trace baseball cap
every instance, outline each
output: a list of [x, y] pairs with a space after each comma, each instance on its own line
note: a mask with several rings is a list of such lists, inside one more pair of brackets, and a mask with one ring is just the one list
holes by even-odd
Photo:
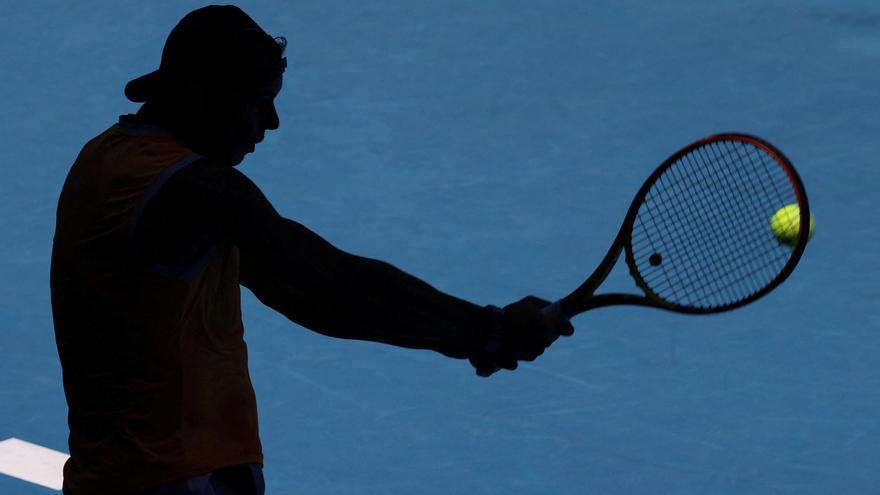
[[182, 79], [186, 78], [216, 89], [241, 89], [281, 74], [287, 66], [286, 58], [282, 56], [286, 43], [285, 38], [274, 38], [266, 33], [256, 22], [238, 7], [230, 5], [211, 5], [193, 11], [183, 17], [170, 33], [163, 49], [159, 69], [127, 82], [124, 95], [133, 102], [144, 102], [172, 87]]

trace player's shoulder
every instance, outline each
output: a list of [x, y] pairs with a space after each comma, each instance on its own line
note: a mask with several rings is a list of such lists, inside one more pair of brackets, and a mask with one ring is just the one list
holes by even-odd
[[176, 195], [185, 195], [197, 200], [222, 201], [239, 202], [248, 198], [259, 198], [263, 196], [257, 185], [242, 172], [227, 164], [207, 158], [197, 160], [173, 174], [163, 188]]
[[176, 172], [170, 177], [168, 183], [177, 186], [185, 186], [191, 188], [217, 188], [221, 186], [256, 186], [246, 175], [240, 172], [236, 168], [209, 158], [200, 158]]

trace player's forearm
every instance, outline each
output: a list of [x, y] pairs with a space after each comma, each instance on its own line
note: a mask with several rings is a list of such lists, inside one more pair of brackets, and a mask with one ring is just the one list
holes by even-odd
[[330, 329], [336, 336], [376, 341], [406, 347], [435, 350], [454, 357], [468, 357], [481, 346], [487, 321], [484, 308], [441, 292], [423, 281], [383, 262], [347, 255], [349, 259], [345, 263], [350, 276], [350, 287], [340, 294], [339, 305], [345, 305], [350, 314], [340, 320], [340, 325]]
[[467, 357], [481, 346], [486, 320], [484, 308], [444, 293], [387, 263], [342, 252], [295, 222], [285, 221], [286, 225], [267, 248], [274, 252], [259, 257], [242, 252], [242, 280], [263, 302], [295, 322], [320, 333], [336, 337], [375, 341], [403, 347], [435, 350], [454, 357]]

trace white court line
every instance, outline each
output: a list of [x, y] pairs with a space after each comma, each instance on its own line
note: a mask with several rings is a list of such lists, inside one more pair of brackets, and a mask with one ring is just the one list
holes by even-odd
[[0, 442], [0, 473], [14, 477], [55, 490], [62, 490], [63, 466], [69, 457], [67, 454], [14, 438], [10, 438]]

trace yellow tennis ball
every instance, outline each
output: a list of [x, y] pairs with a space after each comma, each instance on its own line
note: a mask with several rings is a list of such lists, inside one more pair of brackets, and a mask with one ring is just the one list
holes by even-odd
[[[799, 232], [800, 222], [800, 215], [799, 206], [795, 204], [791, 204], [779, 209], [772, 217], [770, 221], [770, 228], [777, 240], [782, 243], [791, 246], [795, 244]], [[811, 214], [808, 236], [808, 240], [812, 238], [814, 232], [815, 222]]]

